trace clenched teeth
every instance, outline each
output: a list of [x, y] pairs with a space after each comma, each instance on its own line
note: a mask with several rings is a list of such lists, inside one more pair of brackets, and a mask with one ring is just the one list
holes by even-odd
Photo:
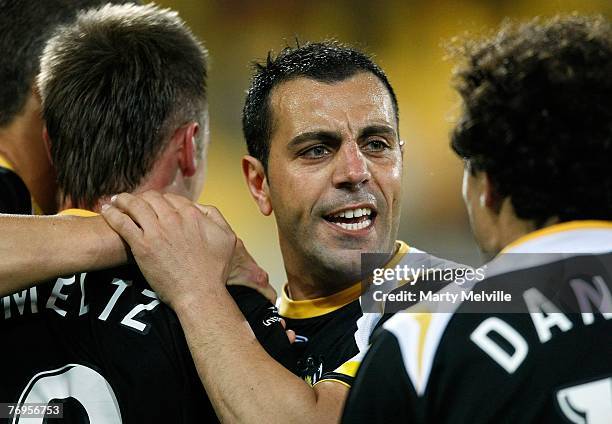
[[367, 219], [358, 223], [346, 223], [334, 222], [334, 225], [336, 225], [346, 230], [354, 230], [352, 231], [360, 230], [366, 228], [371, 224], [371, 219]]
[[331, 217], [340, 218], [357, 218], [365, 215], [366, 216], [370, 216], [371, 214], [371, 209], [369, 208], [355, 208], [357, 209], [353, 209], [342, 211], [338, 213], [331, 215]]

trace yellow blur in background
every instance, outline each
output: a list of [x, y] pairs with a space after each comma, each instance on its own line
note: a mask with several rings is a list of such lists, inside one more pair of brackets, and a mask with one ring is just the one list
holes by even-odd
[[274, 286], [278, 289], [286, 280], [278, 243], [274, 218], [261, 215], [248, 192], [242, 176], [240, 161], [246, 150], [241, 128], [241, 111], [251, 72], [250, 62], [264, 59], [270, 49], [278, 53], [286, 44], [295, 45], [296, 36], [300, 41], [318, 41], [332, 37], [364, 49], [375, 56], [375, 60], [386, 72], [397, 94], [400, 112], [400, 134], [405, 141], [403, 205], [399, 237], [411, 245], [441, 256], [475, 265], [482, 261], [471, 235], [460, 195], [462, 165], [448, 147], [448, 135], [452, 126], [452, 117], [457, 114], [458, 100], [450, 86], [452, 63], [444, 60], [444, 44], [454, 36], [466, 33], [480, 33], [492, 30], [505, 18], [519, 19], [573, 12], [612, 14], [612, 0], [496, 0], [316, 1], [160, 0], [158, 4], [176, 9], [210, 51], [209, 95], [211, 118], [211, 147], [209, 153], [207, 178], [201, 201], [218, 207], [262, 267], [267, 270]]

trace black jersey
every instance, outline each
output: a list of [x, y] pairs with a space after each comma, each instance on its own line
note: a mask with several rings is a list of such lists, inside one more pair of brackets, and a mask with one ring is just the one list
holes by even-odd
[[501, 255], [487, 266], [487, 278], [472, 288], [472, 294], [484, 290], [492, 292], [511, 287], [518, 299], [500, 312], [474, 313], [480, 307], [473, 300], [461, 302], [454, 312], [435, 313], [413, 312], [399, 313], [386, 322], [363, 360], [344, 412], [343, 422], [350, 423], [562, 423], [609, 423], [612, 418], [612, 264], [612, 223], [596, 222], [574, 222], [551, 227], [527, 236], [505, 253], [520, 253], [520, 258]]
[[[0, 403], [18, 406], [47, 403], [53, 400], [64, 404], [64, 422], [85, 423], [187, 423], [218, 422], [199, 379], [177, 317], [170, 308], [162, 304], [136, 267], [123, 267], [99, 272], [75, 275], [57, 279], [2, 298], [3, 315], [0, 319], [0, 333], [3, 339], [0, 366]], [[290, 345], [274, 306], [258, 293], [248, 288], [233, 286], [228, 289], [252, 327], [260, 342], [273, 357], [292, 370]], [[248, 364], [243, 365], [248, 373]]]
[[[293, 346], [298, 358], [297, 375], [312, 385], [322, 381], [334, 381], [348, 386], [352, 384], [359, 362], [359, 355], [367, 350], [371, 333], [384, 320], [385, 314], [365, 311], [360, 298], [363, 288], [360, 282], [328, 297], [309, 300], [295, 301], [288, 298], [285, 287], [279, 303], [279, 313], [287, 321], [287, 327], [295, 331], [297, 339]], [[429, 255], [398, 240], [397, 252], [386, 267], [393, 266], [398, 264], [415, 265], [426, 259], [440, 267], [452, 267], [458, 264]]]
[[8, 168], [0, 166], [0, 213], [15, 214], [32, 214], [32, 205], [29, 192], [24, 183], [18, 175]]

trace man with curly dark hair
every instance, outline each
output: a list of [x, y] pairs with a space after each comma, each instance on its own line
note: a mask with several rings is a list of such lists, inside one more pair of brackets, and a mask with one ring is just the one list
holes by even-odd
[[[452, 135], [452, 149], [465, 160], [473, 177], [484, 172], [498, 197], [508, 199], [518, 219], [532, 223], [533, 230], [554, 222], [590, 219], [612, 220], [612, 176], [609, 159], [612, 152], [612, 43], [609, 21], [603, 18], [592, 19], [578, 16], [571, 16], [545, 22], [535, 21], [516, 28], [506, 25], [495, 38], [469, 42], [456, 51], [467, 59], [456, 71], [456, 87], [464, 102], [464, 114]], [[494, 252], [502, 247], [491, 240], [483, 240], [485, 250]], [[478, 236], [485, 221], [473, 226]]]
[[[452, 135], [452, 148], [465, 162], [463, 193], [474, 233], [483, 251], [497, 256], [486, 267], [487, 278], [474, 286], [457, 309], [436, 313], [401, 312], [384, 324], [361, 365], [344, 414], [343, 422], [434, 422], [438, 423], [551, 422], [604, 423], [612, 417], [611, 319], [612, 315], [612, 171], [612, 27], [606, 18], [571, 15], [545, 21], [538, 19], [519, 25], [508, 23], [489, 39], [468, 41], [453, 50], [463, 59], [454, 76], [463, 104], [462, 116]], [[490, 304], [484, 307], [470, 300], [474, 293], [510, 289], [515, 297], [508, 305]]]

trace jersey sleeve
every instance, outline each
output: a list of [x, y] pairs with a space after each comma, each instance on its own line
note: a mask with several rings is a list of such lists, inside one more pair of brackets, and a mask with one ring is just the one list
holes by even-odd
[[356, 355], [331, 372], [324, 373], [318, 381], [314, 385], [318, 384], [324, 381], [331, 382], [329, 381], [340, 383], [350, 388], [353, 385], [355, 377], [363, 359], [363, 358], [367, 351], [361, 351]]
[[[316, 384], [323, 381], [334, 381], [350, 388], [353, 384], [358, 370], [369, 348], [366, 348], [361, 350], [355, 355], [333, 371], [324, 373]], [[382, 325], [395, 315], [393, 314], [383, 314], [377, 319], [371, 322], [374, 323], [366, 331], [368, 342], [368, 346], [377, 336], [382, 330]]]
[[387, 331], [381, 331], [378, 336], [365, 355], [361, 363], [346, 404], [342, 420], [343, 423], [395, 423], [420, 422], [415, 420], [417, 396], [405, 369], [398, 341], [392, 333]]
[[297, 369], [297, 357], [291, 344], [281, 323], [281, 318], [276, 307], [271, 303], [262, 295], [255, 290], [247, 287], [239, 286], [228, 286], [227, 288], [230, 294], [247, 320], [257, 339], [262, 346], [270, 356], [289, 370], [293, 372]]

